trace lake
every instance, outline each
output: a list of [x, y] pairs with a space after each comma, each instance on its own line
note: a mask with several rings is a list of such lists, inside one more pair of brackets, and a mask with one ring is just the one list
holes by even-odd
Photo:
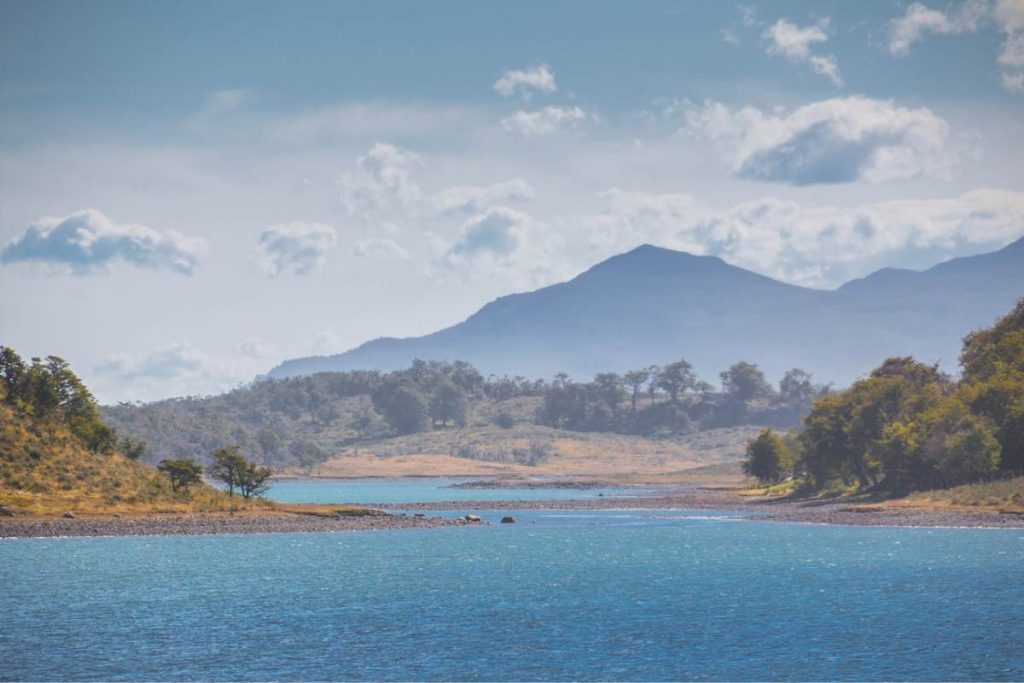
[[1024, 531], [1015, 530], [834, 527], [740, 520], [729, 513], [673, 511], [535, 511], [515, 511], [519, 524], [415, 531], [199, 537], [144, 537], [0, 540], [0, 679], [153, 680], [246, 679], [461, 680], [871, 679], [1024, 680]]
[[286, 503], [377, 503], [490, 501], [572, 500], [606, 496], [638, 495], [642, 490], [609, 487], [597, 489], [519, 488], [450, 488], [454, 485], [479, 479], [436, 477], [408, 477], [410, 478], [316, 479], [275, 480], [267, 494], [268, 499]]

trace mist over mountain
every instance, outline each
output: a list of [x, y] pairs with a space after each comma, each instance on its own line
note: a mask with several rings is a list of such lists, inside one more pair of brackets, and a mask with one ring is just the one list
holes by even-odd
[[618, 371], [685, 358], [708, 381], [738, 359], [757, 363], [773, 381], [791, 367], [802, 367], [820, 380], [845, 385], [892, 355], [913, 355], [924, 362], [937, 362], [948, 371], [955, 371], [963, 334], [989, 324], [1024, 294], [1024, 237], [996, 252], [950, 260], [923, 271], [886, 268], [830, 291], [810, 289], [780, 282], [729, 264], [716, 257], [696, 255], [645, 245], [602, 262], [567, 282], [495, 300], [459, 324], [419, 338], [378, 338], [342, 354], [287, 360], [268, 374], [277, 378], [354, 369], [393, 370], [407, 366], [413, 359], [469, 361], [486, 373], [547, 377], [562, 371], [582, 380], [604, 371]]

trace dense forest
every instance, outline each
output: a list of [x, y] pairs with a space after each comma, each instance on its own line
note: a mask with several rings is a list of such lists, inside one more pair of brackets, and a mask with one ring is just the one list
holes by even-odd
[[962, 373], [958, 381], [930, 366], [909, 357], [890, 358], [868, 376], [847, 389], [817, 399], [801, 428], [783, 436], [767, 429], [748, 445], [746, 472], [768, 483], [794, 479], [813, 491], [837, 486], [902, 494], [917, 490], [944, 488], [996, 477], [1024, 474], [1024, 299], [991, 327], [967, 335], [960, 358]]
[[536, 424], [567, 431], [620, 433], [660, 438], [714, 428], [750, 424], [785, 428], [795, 425], [826, 388], [815, 384], [808, 373], [795, 369], [787, 373], [777, 388], [768, 383], [756, 365], [740, 361], [720, 374], [720, 390], [698, 377], [685, 359], [660, 367], [652, 366], [622, 374], [600, 373], [591, 382], [577, 382], [562, 373], [549, 381], [510, 377], [487, 377], [467, 362], [416, 361], [409, 368], [394, 372], [358, 371], [323, 373], [295, 378], [262, 380], [219, 396], [173, 399], [147, 404], [122, 404], [104, 409], [104, 417], [120, 431], [146, 440], [155, 458], [201, 457], [224, 444], [236, 444], [261, 463], [277, 467], [294, 464], [311, 466], [350, 446], [431, 430], [458, 430], [486, 427], [511, 428], [520, 424]]

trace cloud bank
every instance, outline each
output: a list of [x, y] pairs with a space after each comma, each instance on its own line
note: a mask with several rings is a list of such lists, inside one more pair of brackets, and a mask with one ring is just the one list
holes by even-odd
[[614, 190], [601, 194], [607, 205], [591, 224], [593, 233], [612, 254], [646, 240], [699, 254], [717, 255], [736, 265], [791, 282], [813, 286], [836, 285], [865, 273], [865, 268], [906, 249], [929, 250], [948, 253], [969, 244], [996, 248], [1020, 237], [1024, 218], [1024, 193], [983, 188], [953, 198], [887, 201], [855, 207], [809, 204], [767, 197], [725, 208], [702, 205], [687, 195], [636, 193]]
[[927, 108], [909, 109], [897, 107], [891, 102], [860, 97], [830, 99], [802, 106], [789, 112], [770, 113], [751, 107], [732, 109], [720, 103], [710, 102], [686, 111], [687, 132], [706, 136], [716, 143], [739, 177], [801, 186], [806, 185], [852, 182], [862, 180], [875, 182], [929, 174], [941, 176], [947, 172], [952, 156], [945, 150], [950, 126]]
[[84, 275], [99, 271], [119, 261], [145, 269], [166, 269], [185, 275], [192, 275], [206, 246], [202, 239], [186, 236], [174, 231], [159, 231], [139, 224], [118, 224], [96, 209], [85, 209], [61, 218], [47, 217], [38, 219], [0, 251], [0, 263], [42, 263], [68, 268], [75, 274]]

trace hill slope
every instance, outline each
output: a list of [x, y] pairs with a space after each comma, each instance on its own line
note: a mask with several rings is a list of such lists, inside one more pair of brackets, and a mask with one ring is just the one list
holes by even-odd
[[987, 324], [1024, 294], [1024, 238], [994, 253], [950, 260], [923, 272], [886, 269], [832, 291], [813, 290], [782, 283], [730, 265], [715, 257], [703, 257], [646, 245], [604, 261], [570, 281], [531, 292], [499, 298], [460, 324], [422, 337], [403, 339], [381, 338], [339, 355], [288, 360], [269, 373], [276, 378], [353, 369], [392, 370], [407, 366], [414, 358], [469, 361], [486, 372], [545, 378], [562, 371], [583, 379], [604, 371], [621, 371], [648, 363], [687, 358], [701, 375], [710, 378], [740, 358], [759, 364], [773, 380], [792, 367], [804, 367], [820, 379], [845, 384], [877, 364], [879, 357], [910, 354], [953, 371], [962, 335]]

